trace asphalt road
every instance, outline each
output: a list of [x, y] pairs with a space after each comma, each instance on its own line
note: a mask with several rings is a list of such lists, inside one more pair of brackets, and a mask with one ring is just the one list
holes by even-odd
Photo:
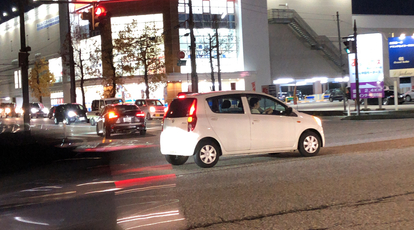
[[[16, 217], [29, 218], [32, 222], [48, 224], [67, 219], [85, 221], [86, 213], [100, 214], [89, 218], [99, 223], [107, 223], [107, 228], [98, 225], [95, 229], [110, 229], [111, 224], [116, 223], [118, 229], [311, 229], [412, 229], [413, 223], [414, 178], [410, 176], [414, 159], [414, 119], [357, 121], [343, 120], [339, 117], [322, 117], [327, 145], [322, 149], [319, 156], [310, 158], [300, 157], [298, 153], [271, 154], [222, 157], [213, 169], [198, 168], [191, 158], [183, 166], [170, 166], [159, 152], [160, 121], [149, 121], [147, 135], [141, 136], [135, 134], [117, 135], [108, 140], [97, 136], [93, 128], [87, 124], [63, 125], [56, 126], [46, 119], [32, 120], [32, 134], [47, 133], [56, 137], [65, 137], [76, 146], [74, 157], [57, 161], [0, 177], [0, 227], [12, 228], [16, 222]], [[53, 201], [44, 200], [38, 210], [26, 204], [50, 195]], [[82, 184], [94, 184], [88, 191], [78, 190]], [[66, 203], [80, 198], [86, 196], [80, 207], [74, 202]], [[97, 185], [105, 182], [116, 185], [102, 188]], [[3, 123], [16, 123], [15, 118], [3, 119]], [[103, 195], [90, 197], [91, 190]], [[39, 195], [39, 187], [50, 190]], [[22, 196], [22, 191], [31, 191], [30, 196]], [[78, 196], [68, 197], [68, 192], [74, 192]], [[37, 219], [29, 213], [39, 213]], [[65, 214], [58, 215], [63, 208]], [[117, 191], [113, 194], [106, 191]]]

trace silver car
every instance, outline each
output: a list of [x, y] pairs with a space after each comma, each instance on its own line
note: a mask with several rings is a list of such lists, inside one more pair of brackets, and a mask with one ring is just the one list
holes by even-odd
[[158, 118], [162, 119], [166, 110], [166, 108], [162, 103], [162, 102], [156, 99], [139, 99], [135, 101], [135, 104], [144, 112], [145, 112], [147, 120], [150, 120], [154, 118]]

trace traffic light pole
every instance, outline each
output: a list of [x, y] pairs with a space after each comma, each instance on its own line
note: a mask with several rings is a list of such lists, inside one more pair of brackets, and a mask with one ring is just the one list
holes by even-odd
[[360, 116], [360, 101], [359, 84], [359, 77], [358, 68], [357, 45], [357, 33], [356, 20], [354, 20], [354, 29], [355, 53], [355, 74], [356, 92], [356, 98], [357, 112], [357, 116]]
[[30, 110], [29, 101], [29, 96], [28, 73], [28, 59], [30, 47], [26, 47], [25, 33], [24, 10], [24, 0], [19, 0], [19, 7], [20, 27], [20, 31], [21, 49], [19, 53], [19, 64], [21, 68], [22, 85], [23, 103], [23, 108], [24, 114], [23, 112], [24, 130], [25, 134], [30, 135], [30, 118], [29, 114]]

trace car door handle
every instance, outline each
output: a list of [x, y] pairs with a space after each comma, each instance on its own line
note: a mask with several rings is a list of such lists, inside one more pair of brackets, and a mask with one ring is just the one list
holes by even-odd
[[211, 120], [215, 121], [219, 119], [217, 117], [213, 117], [212, 116]]

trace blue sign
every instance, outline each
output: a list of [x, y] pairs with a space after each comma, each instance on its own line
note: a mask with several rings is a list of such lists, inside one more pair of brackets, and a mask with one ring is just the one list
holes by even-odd
[[414, 68], [414, 38], [410, 36], [406, 36], [408, 37], [394, 37], [388, 38], [389, 50], [389, 54], [390, 70], [397, 69], [409, 69]]
[[59, 23], [59, 16], [55, 16], [54, 18], [51, 18], [41, 22], [37, 24], [37, 31], [44, 29], [57, 24]]

